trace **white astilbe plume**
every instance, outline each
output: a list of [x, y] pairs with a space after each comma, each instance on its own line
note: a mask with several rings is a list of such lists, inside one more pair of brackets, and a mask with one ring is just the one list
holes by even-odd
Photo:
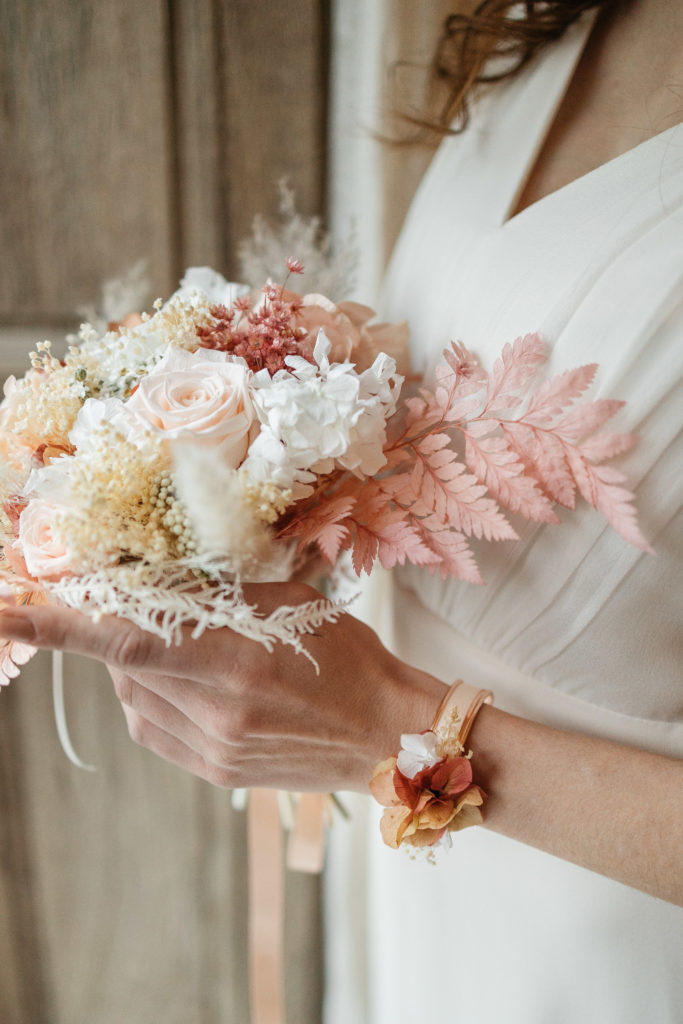
[[109, 322], [121, 320], [128, 314], [142, 311], [149, 295], [150, 284], [146, 273], [147, 265], [145, 260], [139, 260], [121, 276], [107, 280], [102, 286], [100, 300], [98, 306], [81, 307], [76, 310], [99, 334], [106, 333]]
[[92, 616], [96, 621], [103, 615], [117, 615], [162, 638], [167, 645], [178, 644], [183, 640], [183, 627], [191, 627], [191, 637], [196, 640], [205, 630], [228, 627], [245, 637], [261, 643], [271, 652], [276, 642], [287, 644], [306, 656], [317, 667], [315, 660], [306, 649], [303, 640], [327, 622], [335, 622], [344, 608], [323, 598], [295, 606], [283, 605], [266, 616], [246, 602], [239, 580], [228, 579], [233, 567], [215, 562], [212, 567], [212, 579], [206, 576], [206, 562], [187, 559], [153, 565], [143, 562], [129, 563], [92, 573], [45, 583], [45, 590], [64, 604]]
[[358, 255], [353, 239], [348, 240], [333, 254], [329, 235], [322, 231], [320, 217], [303, 217], [296, 209], [293, 192], [284, 181], [279, 181], [280, 200], [279, 209], [281, 222], [279, 226], [272, 226], [261, 215], [254, 218], [251, 236], [240, 243], [238, 249], [241, 266], [241, 278], [253, 288], [260, 288], [265, 280], [281, 281], [287, 260], [292, 257], [301, 260], [305, 272], [296, 278], [296, 291], [303, 293], [321, 293], [339, 301], [351, 295], [354, 289]]

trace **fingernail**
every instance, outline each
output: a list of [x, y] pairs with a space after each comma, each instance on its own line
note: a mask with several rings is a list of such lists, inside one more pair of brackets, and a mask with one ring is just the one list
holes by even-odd
[[34, 625], [30, 618], [24, 613], [11, 609], [4, 609], [0, 611], [0, 636], [10, 639], [29, 642], [35, 639], [35, 630]]

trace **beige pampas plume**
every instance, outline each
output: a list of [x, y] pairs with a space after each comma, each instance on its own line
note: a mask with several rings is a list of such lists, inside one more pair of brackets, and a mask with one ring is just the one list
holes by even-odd
[[268, 523], [269, 516], [264, 511], [262, 496], [239, 471], [228, 467], [221, 461], [220, 450], [178, 440], [171, 446], [175, 466], [174, 481], [176, 492], [189, 517], [199, 558], [228, 563], [243, 580], [287, 579], [291, 571], [293, 546], [276, 542]]

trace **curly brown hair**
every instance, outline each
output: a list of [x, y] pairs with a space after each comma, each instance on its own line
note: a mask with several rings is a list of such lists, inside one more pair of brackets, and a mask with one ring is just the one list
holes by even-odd
[[585, 12], [591, 9], [612, 7], [624, 0], [461, 0], [456, 11], [447, 18], [433, 63], [434, 78], [440, 87], [435, 115], [428, 119], [412, 119], [414, 123], [441, 134], [459, 133], [467, 126], [469, 118], [469, 102], [475, 89], [481, 84], [497, 82], [515, 75], [546, 45], [557, 39]]

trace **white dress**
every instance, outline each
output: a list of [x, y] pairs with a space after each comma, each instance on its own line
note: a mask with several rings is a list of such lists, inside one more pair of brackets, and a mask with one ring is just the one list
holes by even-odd
[[[657, 556], [645, 555], [623, 542], [591, 508], [562, 514], [562, 526], [521, 526], [519, 541], [487, 545], [480, 560], [487, 586], [447, 582], [411, 567], [381, 580], [374, 594], [393, 620], [396, 653], [448, 682], [458, 677], [494, 690], [497, 706], [525, 717], [683, 757], [683, 536], [680, 426], [683, 412], [683, 125], [665, 132], [508, 218], [580, 56], [588, 28], [579, 25], [521, 77], [483, 102], [466, 134], [444, 141], [415, 198], [388, 275], [383, 312], [388, 319], [409, 319], [420, 369], [431, 366], [451, 339], [461, 340], [489, 366], [507, 341], [538, 329], [552, 346], [551, 372], [597, 360], [601, 366], [594, 394], [627, 400], [613, 428], [638, 432], [638, 447], [620, 462], [637, 488], [641, 525]], [[333, 828], [326, 883], [328, 951], [325, 1024], [593, 1024], [672, 1024], [683, 1020], [683, 910], [481, 828], [462, 832], [435, 869], [383, 846], [378, 832], [379, 807], [357, 797], [352, 824]]]

